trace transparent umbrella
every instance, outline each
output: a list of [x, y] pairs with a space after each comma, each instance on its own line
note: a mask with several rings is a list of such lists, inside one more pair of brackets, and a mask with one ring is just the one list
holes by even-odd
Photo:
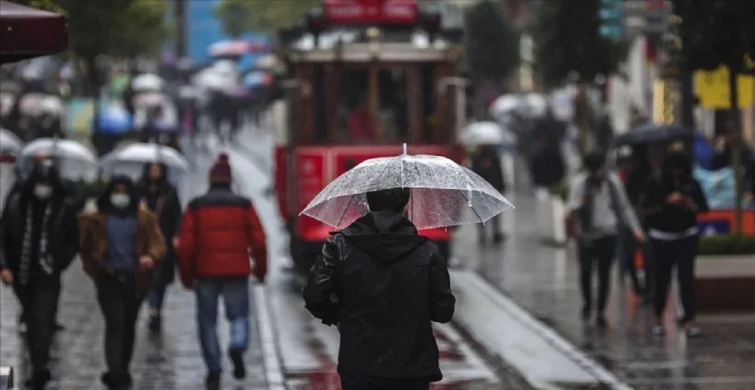
[[23, 147], [23, 142], [14, 134], [10, 131], [6, 129], [0, 128], [0, 154], [11, 153], [15, 154], [20, 151]]
[[133, 179], [138, 179], [145, 164], [155, 162], [165, 164], [168, 169], [168, 176], [175, 186], [182, 179], [184, 174], [189, 171], [189, 164], [183, 156], [173, 148], [156, 144], [140, 143], [132, 143], [115, 150], [102, 157], [100, 161], [99, 165], [103, 172], [107, 176], [111, 176], [115, 174], [123, 174], [129, 176]]
[[517, 142], [517, 137], [511, 130], [494, 122], [485, 121], [481, 122], [475, 122], [468, 125], [463, 131], [462, 136], [462, 140], [465, 145], [515, 145]]
[[513, 206], [504, 196], [480, 176], [444, 157], [428, 155], [407, 155], [405, 145], [404, 154], [396, 157], [376, 158], [365, 161], [337, 178], [318, 194], [301, 213], [339, 229], [344, 228], [368, 212], [365, 193], [394, 188], [411, 188], [411, 196], [408, 210], [408, 218], [420, 229], [428, 229], [474, 223], [484, 223], [491, 218]]
[[21, 156], [20, 162], [22, 169], [26, 169], [30, 168], [34, 158], [41, 156], [49, 156], [57, 161], [62, 176], [74, 180], [83, 179], [88, 179], [95, 175], [97, 170], [97, 158], [88, 148], [77, 142], [72, 140], [49, 138], [40, 138], [26, 145], [20, 152]]

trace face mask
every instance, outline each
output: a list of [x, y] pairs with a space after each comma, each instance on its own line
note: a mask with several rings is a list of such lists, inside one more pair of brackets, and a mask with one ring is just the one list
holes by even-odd
[[126, 194], [112, 194], [110, 198], [110, 201], [113, 206], [119, 209], [123, 209], [129, 206], [130, 204], [130, 197]]
[[34, 188], [34, 194], [38, 199], [43, 200], [49, 199], [52, 194], [52, 187], [48, 185], [41, 184], [37, 184]]

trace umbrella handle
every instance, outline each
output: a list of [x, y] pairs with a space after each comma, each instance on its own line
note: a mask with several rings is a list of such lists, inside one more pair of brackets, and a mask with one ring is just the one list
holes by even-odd
[[407, 144], [405, 143], [403, 143], [403, 155], [407, 155], [408, 154], [407, 151]]

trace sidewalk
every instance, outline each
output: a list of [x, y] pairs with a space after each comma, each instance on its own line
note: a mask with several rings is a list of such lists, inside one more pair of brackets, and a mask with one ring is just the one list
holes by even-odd
[[591, 326], [584, 327], [580, 318], [581, 298], [578, 281], [578, 266], [573, 248], [563, 249], [548, 247], [542, 244], [541, 228], [537, 222], [545, 208], [539, 207], [534, 197], [522, 192], [509, 198], [517, 209], [504, 213], [504, 226], [509, 238], [501, 248], [488, 247], [481, 249], [477, 246], [475, 226], [461, 228], [456, 235], [456, 253], [464, 266], [477, 272], [490, 283], [510, 297], [543, 323], [549, 326], [631, 386], [640, 389], [755, 389], [755, 317], [701, 316], [698, 321], [705, 333], [701, 339], [688, 339], [675, 331], [675, 309], [673, 302], [668, 309], [666, 319], [669, 332], [663, 339], [656, 339], [650, 333], [652, 317], [650, 308], [633, 302], [631, 295], [614, 279], [611, 298], [607, 313], [610, 327], [602, 333]]
[[[146, 326], [146, 308], [143, 308], [137, 330], [136, 349], [132, 365], [134, 388], [140, 390], [203, 389], [206, 372], [197, 337], [194, 302], [193, 294], [174, 284], [167, 293], [162, 335], [149, 335]], [[103, 347], [104, 325], [92, 283], [82, 272], [80, 264], [77, 260], [65, 275], [58, 318], [67, 329], [58, 333], [52, 350], [52, 368], [54, 380], [47, 390], [101, 389], [100, 376], [105, 369]], [[24, 344], [17, 327], [18, 306], [10, 288], [1, 288], [0, 293], [0, 326], [0, 366], [14, 366], [16, 385], [20, 386], [29, 374]], [[252, 299], [252, 312], [251, 343], [246, 355], [248, 378], [242, 382], [237, 382], [231, 377], [228, 359], [223, 358], [226, 369], [222, 382], [227, 386], [232, 384], [249, 389], [263, 389], [267, 388], [256, 313], [255, 301]], [[219, 312], [218, 329], [222, 345], [227, 345], [229, 327], [225, 323], [225, 316]]]

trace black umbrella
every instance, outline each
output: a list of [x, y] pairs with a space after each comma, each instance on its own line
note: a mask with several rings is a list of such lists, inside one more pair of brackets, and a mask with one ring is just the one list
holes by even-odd
[[657, 144], [671, 142], [681, 140], [690, 140], [694, 139], [694, 132], [686, 129], [678, 125], [671, 124], [671, 125], [644, 124], [629, 131], [619, 136], [614, 139], [614, 147], [624, 146], [626, 145], [631, 146], [649, 144]]

